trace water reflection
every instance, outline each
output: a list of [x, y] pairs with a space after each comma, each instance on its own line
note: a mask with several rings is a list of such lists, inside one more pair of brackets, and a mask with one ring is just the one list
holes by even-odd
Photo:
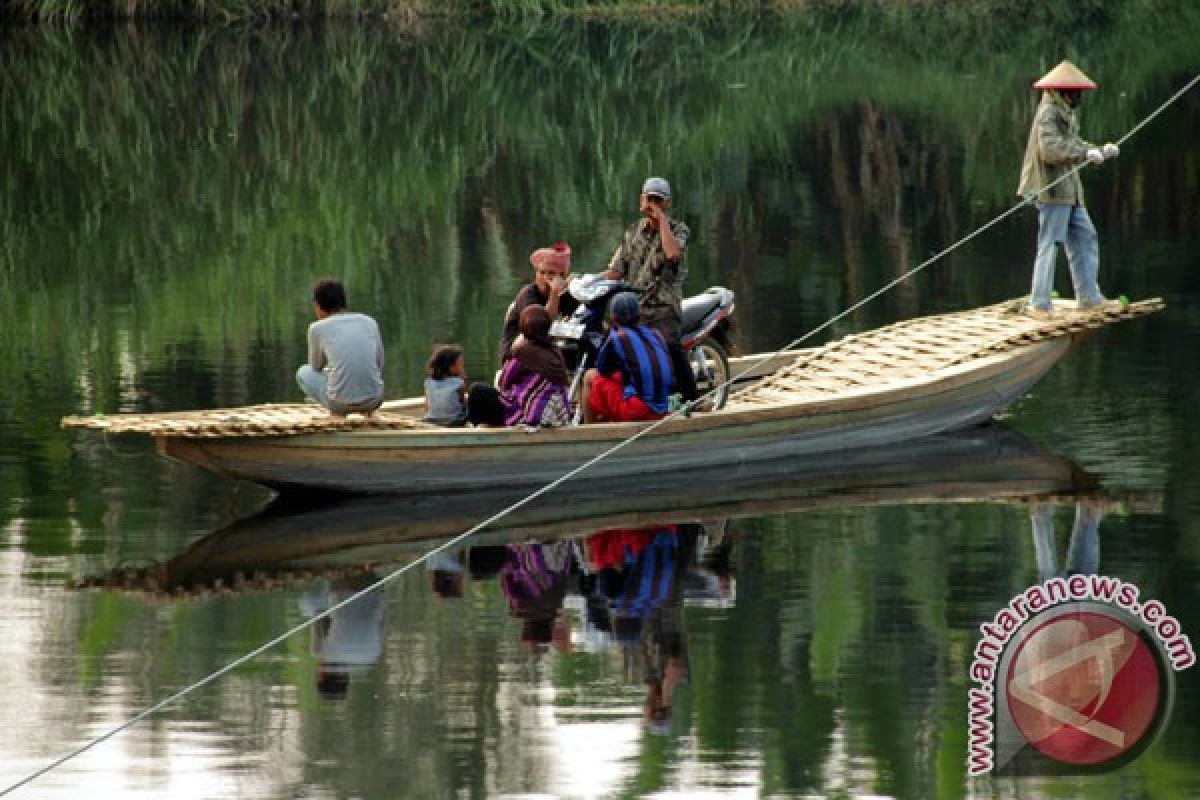
[[[640, 773], [637, 753], [659, 753], [661, 790], [678, 783], [666, 777], [695, 769], [699, 785], [757, 787], [777, 768], [787, 791], [823, 791], [859, 785], [865, 764], [874, 772], [894, 760], [908, 764], [898, 796], [921, 796], [947, 714], [957, 707], [953, 653], [963, 644], [917, 600], [945, 591], [936, 579], [926, 588], [919, 530], [900, 525], [875, 544], [819, 522], [832, 514], [849, 521], [867, 507], [883, 521], [900, 505], [1014, 507], [1001, 544], [1029, 517], [1037, 524], [1027, 569], [1055, 567], [1041, 551], [1054, 545], [1053, 523], [1063, 507], [1084, 509], [1076, 547], [1096, 534], [1097, 508], [1155, 508], [1155, 495], [1114, 494], [1078, 466], [999, 425], [898, 448], [852, 451], [831, 459], [793, 459], [732, 475], [687, 482], [687, 490], [630, 492], [616, 509], [611, 481], [568, 487], [571, 502], [535, 503], [480, 535], [417, 566], [415, 560], [506, 500], [504, 494], [428, 499], [367, 498], [309, 509], [274, 507], [202, 538], [159, 565], [109, 569], [84, 584], [166, 599], [297, 593], [304, 614], [314, 615], [394, 569], [412, 565], [412, 580], [398, 582], [395, 592], [373, 591], [313, 626], [303, 669], [320, 697], [338, 699], [357, 725], [391, 740], [397, 725], [413, 727], [406, 737], [443, 736], [445, 751], [510, 765], [493, 778], [508, 791], [537, 788], [569, 796], [616, 794]], [[557, 767], [542, 765], [518, 779], [530, 759], [565, 758], [563, 744], [585, 734], [606, 768], [598, 784], [579, 787]], [[491, 774], [478, 764], [436, 781], [445, 792]], [[773, 534], [771, 520], [800, 514], [818, 521]], [[896, 714], [912, 738], [905, 743], [877, 728]], [[743, 737], [777, 736], [787, 743], [781, 751], [748, 744]], [[859, 570], [873, 576], [857, 592]], [[744, 683], [752, 697], [734, 699]], [[762, 684], [763, 668], [778, 676]], [[908, 688], [892, 697], [897, 680]]]
[[1099, 525], [1105, 513], [1096, 501], [1076, 503], [1074, 507], [1074, 520], [1061, 571], [1058, 565], [1054, 526], [1054, 511], [1052, 506], [1036, 504], [1030, 509], [1030, 515], [1037, 567], [1038, 581], [1045, 581], [1053, 577], [1077, 574], [1099, 574]]
[[661, 734], [669, 729], [675, 689], [687, 683], [689, 672], [683, 602], [715, 598], [727, 601], [731, 596], [727, 541], [709, 548], [705, 526], [685, 523], [603, 530], [562, 540], [477, 546], [469, 549], [471, 579], [497, 581], [512, 616], [521, 621], [521, 643], [528, 651], [568, 653], [578, 646], [590, 653], [619, 652], [626, 682], [646, 688], [641, 714], [648, 731]]
[[[968, 527], [947, 539], [975, 556], [991, 580], [1024, 582], [1037, 569], [1081, 568], [1101, 510], [1155, 510], [1156, 495], [1112, 492], [1075, 464], [998, 425], [898, 448], [846, 452], [835, 459], [794, 459], [722, 477], [696, 475], [685, 490], [630, 490], [616, 509], [612, 482], [583, 483], [541, 503], [420, 565], [416, 560], [507, 500], [503, 494], [447, 498], [369, 498], [314, 508], [274, 507], [208, 535], [158, 564], [100, 571], [83, 584], [193, 607], [205, 597], [236, 619], [279, 597], [311, 616], [395, 569], [410, 565], [411, 573], [314, 625], [287, 674], [262, 677], [256, 686], [301, 690], [298, 701], [278, 701], [285, 716], [298, 704], [292, 759], [343, 760], [350, 765], [431, 747], [443, 769], [420, 774], [418, 785], [431, 796], [463, 792], [475, 796], [538, 791], [563, 796], [641, 795], [653, 788], [667, 796], [740, 788], [784, 795], [866, 790], [906, 797], [931, 797], [939, 759], [959, 761], [961, 660], [972, 645], [978, 617], [967, 600], [934, 614], [948, 586], [971, 582], [970, 566], [951, 550], [938, 556], [929, 523]], [[1052, 563], [1041, 551], [1054, 546], [1053, 525], [1078, 506], [1084, 513], [1074, 549]], [[390, 771], [372, 792], [349, 765], [340, 773], [364, 797], [386, 797]], [[989, 614], [1008, 590], [1003, 586], [982, 596]], [[277, 631], [288, 624], [281, 613], [260, 619]]]
[[445, 600], [463, 597], [463, 580], [496, 582], [512, 615], [520, 621], [520, 642], [528, 653], [619, 653], [626, 682], [646, 688], [642, 714], [648, 731], [667, 733], [675, 690], [687, 681], [689, 671], [683, 613], [683, 602], [731, 604], [733, 595], [730, 556], [732, 538], [719, 534], [714, 542], [703, 525], [683, 523], [607, 530], [555, 540], [477, 546], [435, 556], [430, 571], [433, 592]]
[[320, 617], [310, 628], [312, 636], [312, 651], [317, 661], [316, 688], [323, 697], [337, 699], [345, 697], [352, 674], [363, 672], [377, 662], [382, 651], [385, 619], [385, 593], [378, 587], [339, 607], [341, 603], [375, 584], [378, 577], [375, 572], [368, 570], [360, 574], [321, 581], [301, 595], [299, 605], [306, 616], [315, 617], [333, 609], [330, 613]]
[[[648, 520], [672, 524], [817, 509], [939, 502], [976, 502], [1040, 496], [1059, 497], [1099, 490], [1099, 480], [1070, 461], [1038, 446], [1004, 425], [990, 424], [970, 431], [922, 438], [903, 447], [862, 448], [824, 456], [757, 461], [733, 467], [674, 470], [668, 475], [647, 475], [632, 486], [621, 478], [576, 478], [558, 491], [516, 510], [472, 538], [470, 554], [483, 545], [516, 539], [545, 540], [605, 529], [642, 527]], [[407, 563], [525, 496], [518, 490], [500, 489], [447, 496], [364, 497], [308, 508], [284, 497], [257, 514], [202, 538], [164, 562], [119, 569], [85, 583], [132, 587], [161, 594], [248, 588], [270, 589], [314, 570], [339, 572]], [[430, 562], [431, 580], [443, 596], [462, 592], [458, 572], [465, 565], [449, 552]]]
[[686, 633], [683, 618], [683, 577], [700, 566], [693, 560], [702, 527], [694, 525], [654, 526], [640, 529], [601, 531], [586, 538], [588, 559], [593, 579], [581, 589], [586, 598], [587, 624], [598, 631], [611, 634], [619, 644], [627, 679], [646, 686], [642, 717], [649, 731], [660, 734], [668, 732], [676, 689], [688, 682], [689, 666]]

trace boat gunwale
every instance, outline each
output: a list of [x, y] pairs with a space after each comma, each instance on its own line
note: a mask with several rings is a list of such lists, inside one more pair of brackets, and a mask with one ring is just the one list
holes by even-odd
[[[920, 376], [848, 390], [829, 397], [761, 402], [742, 408], [729, 408], [665, 421], [645, 436], [658, 438], [707, 431], [743, 428], [753, 423], [821, 416], [825, 414], [864, 411], [901, 401], [920, 388], [936, 389], [936, 394], [991, 379], [1008, 364], [1050, 357], [1055, 363], [1075, 344], [1075, 334], [1041, 341], [942, 368]], [[199, 437], [154, 434], [158, 442], [187, 440], [196, 445], [238, 445], [279, 448], [348, 449], [402, 448], [423, 449], [474, 448], [623, 441], [652, 425], [648, 422], [606, 422], [561, 428], [496, 427], [395, 429], [361, 428], [351, 430], [307, 432], [287, 435]], [[1062, 348], [1057, 357], [1045, 351]], [[411, 398], [391, 402], [402, 403]]]

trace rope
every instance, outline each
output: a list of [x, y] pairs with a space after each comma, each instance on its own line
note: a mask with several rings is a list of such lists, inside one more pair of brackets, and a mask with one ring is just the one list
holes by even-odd
[[[435, 547], [410, 563], [398, 568], [369, 586], [355, 593], [203, 678], [185, 687], [106, 732], [96, 737], [0, 791], [0, 796], [8, 795], [173, 703], [177, 700], [212, 682], [369, 593], [385, 586], [434, 555], [457, 545], [488, 526], [552, 491], [585, 471], [595, 464], [622, 450], [671, 420], [689, 414], [696, 405], [733, 384], [770, 360], [792, 349], [896, 286], [994, 226], [1034, 200], [1034, 196], [1029, 196], [979, 228], [825, 322], [776, 351], [764, 357], [668, 416], [656, 421], [518, 501], [503, 509], [459, 535]], [[1117, 141], [1123, 143], [1200, 81], [1199, 74]], [[1074, 167], [1045, 188], [1050, 188], [1076, 174], [1087, 162]]]
[[1118, 145], [1122, 144], [1131, 137], [1173, 103], [1198, 83], [1200, 83], [1200, 74], [1197, 74], [1183, 87], [1175, 93], [1156, 109], [1131, 129], [1117, 141]]

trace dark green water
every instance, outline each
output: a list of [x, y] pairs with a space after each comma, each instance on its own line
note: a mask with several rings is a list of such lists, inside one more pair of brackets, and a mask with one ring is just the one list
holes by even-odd
[[[265, 493], [156, 458], [149, 444], [60, 431], [63, 414], [185, 409], [298, 399], [291, 376], [303, 357], [312, 279], [342, 275], [353, 307], [376, 316], [385, 335], [389, 397], [416, 394], [432, 342], [462, 342], [472, 375], [490, 372], [502, 313], [528, 274], [528, 251], [563, 238], [573, 245], [576, 271], [598, 269], [635, 213], [638, 185], [650, 173], [669, 176], [692, 233], [690, 291], [719, 283], [737, 291], [740, 345], [751, 353], [787, 343], [1011, 206], [1034, 96], [1028, 83], [1068, 55], [1102, 85], [1084, 105], [1084, 134], [1101, 141], [1120, 137], [1199, 71], [1200, 15], [1186, 3], [1112, 5], [1081, 20], [1047, 15], [1025, 33], [972, 14], [828, 16], [730, 22], [500, 24], [486, 29], [0, 30], [0, 289], [0, 358], [11, 374], [0, 386], [0, 576], [8, 606], [0, 625], [0, 656], [8, 668], [0, 705], [0, 784], [6, 786], [290, 628], [361, 578], [361, 553], [224, 592], [161, 594], [72, 588], [116, 570], [166, 563], [190, 544], [262, 507]], [[1180, 672], [1170, 724], [1146, 753], [1116, 774], [1017, 783], [965, 778], [967, 671], [980, 624], [1038, 576], [1028, 503], [1012, 499], [1014, 481], [1050, 489], [1075, 467], [1091, 475], [1107, 512], [1100, 528], [1100, 571], [1139, 584], [1194, 633], [1200, 552], [1196, 355], [1200, 350], [1200, 90], [1193, 90], [1125, 144], [1120, 159], [1085, 174], [1107, 293], [1165, 298], [1167, 313], [1105, 330], [1055, 368], [1004, 420], [1023, 442], [969, 491], [949, 480], [979, 463], [896, 451], [911, 468], [885, 496], [826, 487], [783, 503], [714, 511], [690, 562], [698, 571], [655, 611], [682, 632], [688, 670], [665, 726], [642, 723], [647, 687], [632, 644], [598, 634], [573, 584], [552, 647], [534, 646], [494, 576], [467, 581], [462, 600], [438, 598], [423, 567], [399, 577], [366, 612], [345, 697], [318, 692], [322, 638], [308, 630], [21, 790], [27, 797], [858, 796], [1184, 797], [1200, 794], [1200, 672]], [[1026, 209], [836, 326], [834, 336], [917, 315], [992, 303], [1026, 292], [1036, 223]], [[1059, 560], [1065, 557], [1073, 507], [1055, 509]], [[346, 514], [343, 529], [370, 531], [378, 516]]]

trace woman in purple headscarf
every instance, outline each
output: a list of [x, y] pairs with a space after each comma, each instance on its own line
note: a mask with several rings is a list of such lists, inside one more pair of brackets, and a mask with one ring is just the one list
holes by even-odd
[[496, 389], [480, 384], [472, 386], [468, 401], [469, 421], [484, 425], [559, 427], [570, 423], [570, 408], [568, 394], [569, 376], [561, 354], [549, 338], [551, 320], [545, 306], [531, 304], [521, 312], [518, 327], [521, 335], [514, 342], [510, 356], [504, 363]]

